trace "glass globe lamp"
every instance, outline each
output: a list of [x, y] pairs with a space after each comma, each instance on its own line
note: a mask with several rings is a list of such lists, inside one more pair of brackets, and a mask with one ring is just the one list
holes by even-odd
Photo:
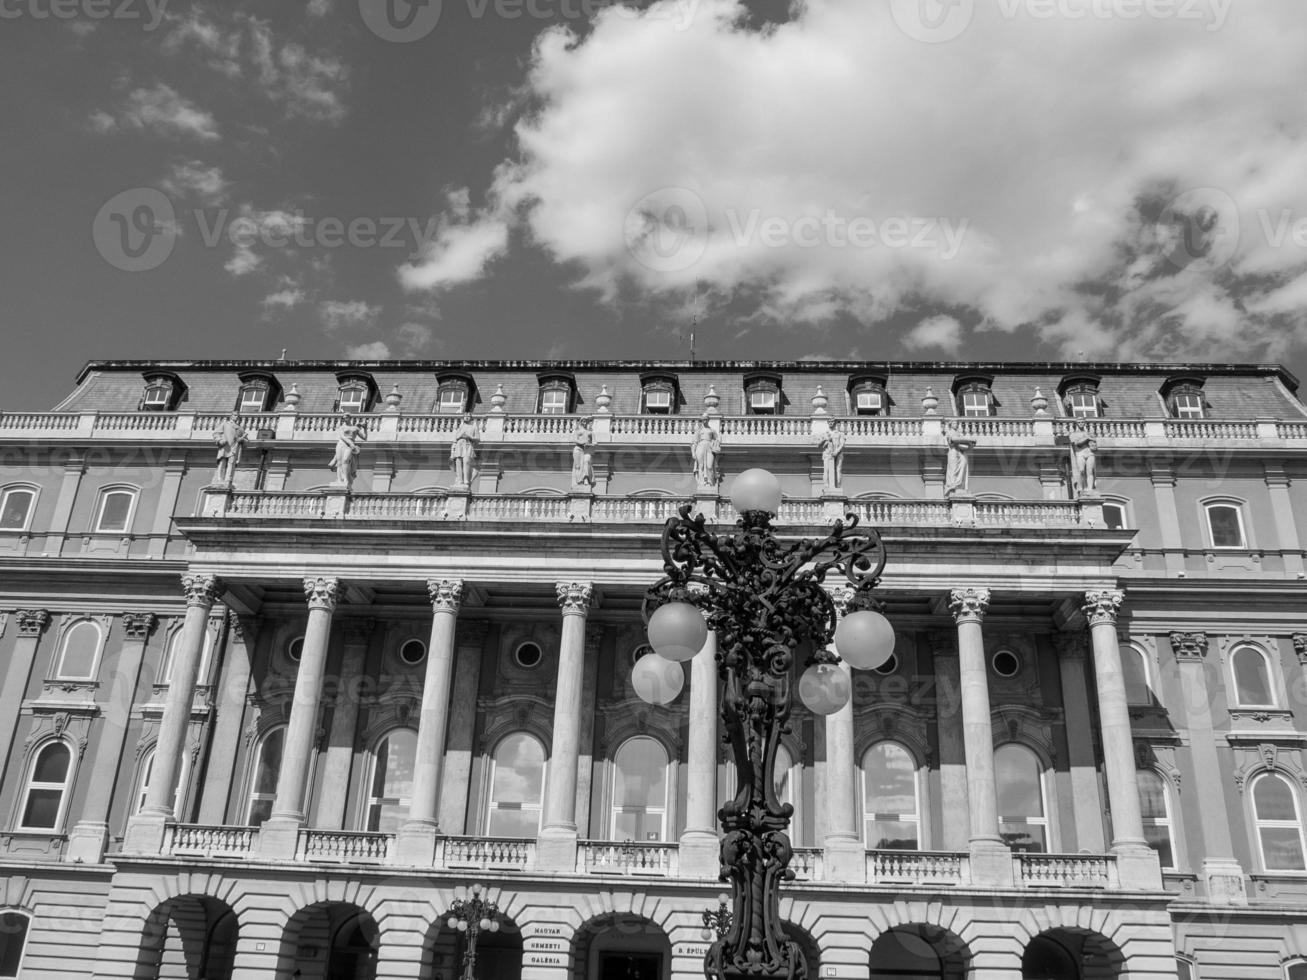
[[755, 511], [762, 511], [774, 516], [778, 513], [782, 496], [781, 486], [778, 479], [768, 471], [760, 468], [753, 468], [742, 472], [733, 481], [730, 495], [731, 503], [740, 514]]
[[880, 613], [868, 609], [846, 614], [837, 625], [834, 636], [835, 651], [853, 668], [868, 670], [875, 669], [883, 665], [894, 654], [895, 636], [891, 623]]
[[688, 603], [675, 601], [664, 604], [654, 611], [649, 620], [647, 631], [650, 644], [657, 654], [669, 661], [680, 662], [691, 660], [703, 647], [707, 641], [708, 633], [707, 624], [698, 608]]
[[811, 666], [801, 675], [798, 686], [800, 700], [813, 714], [830, 715], [842, 708], [850, 700], [851, 688], [848, 676], [839, 665], [819, 663]]
[[684, 686], [684, 669], [681, 664], [672, 662], [655, 655], [645, 655], [636, 662], [631, 675], [632, 684], [638, 696], [646, 703], [659, 706], [670, 704], [681, 692]]

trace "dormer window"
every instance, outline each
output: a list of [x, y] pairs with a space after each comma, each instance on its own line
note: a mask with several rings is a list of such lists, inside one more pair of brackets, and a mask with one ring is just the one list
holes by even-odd
[[539, 376], [538, 413], [543, 414], [572, 414], [575, 399], [575, 384], [571, 374], [549, 374]]
[[1171, 416], [1178, 419], [1202, 419], [1206, 417], [1207, 404], [1203, 392], [1203, 378], [1171, 378], [1162, 388], [1161, 393]]
[[240, 375], [241, 386], [238, 397], [237, 411], [242, 414], [256, 414], [268, 411], [280, 398], [281, 392], [280, 387], [273, 375], [260, 372], [249, 372]]
[[988, 377], [969, 377], [956, 379], [954, 390], [958, 415], [965, 417], [985, 418], [993, 416], [994, 401], [992, 391], [992, 379]]
[[771, 374], [754, 374], [745, 376], [744, 382], [746, 398], [746, 413], [753, 415], [778, 415], [782, 413], [783, 401], [780, 376]]
[[336, 410], [347, 413], [360, 414], [369, 412], [377, 396], [377, 389], [371, 375], [362, 373], [342, 373], [337, 375], [339, 386]]
[[1099, 395], [1099, 379], [1095, 376], [1077, 376], [1064, 379], [1058, 389], [1065, 415], [1071, 418], [1098, 418], [1101, 414], [1101, 403]]
[[882, 416], [889, 414], [889, 400], [886, 390], [886, 379], [882, 377], [855, 377], [849, 381], [850, 406], [854, 414], [861, 416]]
[[642, 393], [641, 410], [643, 414], [672, 414], [676, 412], [679, 401], [679, 385], [676, 377], [668, 374], [646, 373], [641, 376]]
[[437, 376], [438, 390], [436, 404], [437, 414], [447, 414], [460, 415], [472, 410], [472, 398], [473, 384], [470, 376], [462, 374], [442, 374]]
[[173, 411], [184, 394], [185, 388], [179, 377], [170, 373], [156, 373], [145, 376], [145, 386], [139, 408], [143, 411]]

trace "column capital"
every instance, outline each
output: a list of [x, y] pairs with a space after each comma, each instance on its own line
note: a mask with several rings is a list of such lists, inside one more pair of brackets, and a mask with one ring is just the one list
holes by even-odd
[[1169, 634], [1169, 638], [1172, 649], [1177, 661], [1184, 662], [1202, 662], [1205, 658], [1208, 651], [1208, 635], [1204, 632], [1184, 632], [1176, 631]]
[[564, 616], [573, 615], [585, 616], [593, 601], [593, 586], [589, 583], [565, 582], [556, 584], [557, 600]]
[[255, 635], [255, 620], [251, 617], [247, 618], [233, 610], [228, 610], [228, 628], [237, 641], [245, 643]]
[[26, 637], [39, 637], [50, 621], [50, 613], [44, 609], [18, 609], [16, 613], [19, 635]]
[[1053, 643], [1059, 659], [1070, 661], [1084, 661], [1087, 656], [1087, 647], [1085, 633], [1081, 630], [1059, 630], [1052, 635]]
[[302, 580], [307, 602], [310, 609], [324, 609], [328, 611], [334, 611], [338, 603], [338, 593], [339, 583], [338, 579], [329, 577], [307, 577]]
[[1124, 591], [1118, 589], [1088, 590], [1084, 595], [1082, 610], [1091, 627], [1101, 625], [1112, 625], [1116, 623], [1119, 610], [1125, 596]]
[[223, 590], [221, 584], [213, 574], [186, 573], [181, 576], [184, 595], [188, 606], [197, 606], [209, 609], [217, 599]]
[[462, 601], [463, 587], [462, 580], [454, 579], [431, 579], [426, 582], [433, 612], [443, 612], [458, 613]]
[[1307, 666], [1307, 632], [1302, 633], [1296, 633], [1292, 635], [1292, 643], [1300, 665]]
[[951, 590], [949, 594], [949, 609], [957, 623], [983, 621], [987, 611], [991, 596], [990, 590], [986, 588], [964, 588]]
[[154, 613], [126, 612], [121, 615], [122, 624], [128, 638], [134, 640], [147, 640], [157, 625], [158, 619]]

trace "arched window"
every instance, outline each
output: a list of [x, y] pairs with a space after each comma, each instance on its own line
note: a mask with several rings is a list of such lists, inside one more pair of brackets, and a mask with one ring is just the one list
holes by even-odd
[[[144, 755], [141, 762], [132, 813], [140, 813], [148, 799], [156, 755], [156, 747], [151, 747]], [[178, 774], [178, 779], [172, 802], [173, 812], [180, 820], [188, 786], [190, 761], [190, 752], [182, 752]]]
[[1145, 837], [1151, 847], [1158, 852], [1161, 868], [1170, 870], [1175, 868], [1175, 853], [1169, 794], [1166, 782], [1159, 774], [1151, 770], [1138, 770], [1136, 774], [1137, 786], [1143, 820]]
[[1307, 959], [1297, 959], [1283, 963], [1284, 976], [1285, 980], [1307, 980]]
[[1217, 548], [1244, 549], [1247, 545], [1241, 506], [1232, 502], [1214, 502], [1205, 505], [1205, 510], [1211, 546]]
[[7, 910], [0, 914], [0, 980], [16, 980], [21, 974], [25, 949], [31, 918], [25, 913], [13, 910]]
[[269, 730], [262, 738], [255, 753], [255, 761], [247, 811], [246, 825], [257, 827], [270, 817], [274, 804], [284, 745], [285, 725]]
[[1120, 652], [1128, 703], [1132, 705], [1150, 705], [1153, 700], [1148, 666], [1145, 654], [1136, 647], [1129, 645], [1121, 645]]
[[653, 738], [641, 736], [629, 739], [620, 746], [614, 758], [613, 769], [614, 774], [611, 810], [611, 840], [661, 841], [666, 839], [668, 784], [668, 756], [663, 746]]
[[92, 620], [84, 619], [71, 626], [64, 634], [57, 662], [56, 675], [60, 679], [83, 680], [91, 680], [95, 677], [102, 638], [101, 627]]
[[1104, 524], [1109, 529], [1125, 529], [1131, 527], [1128, 511], [1128, 507], [1126, 501], [1104, 501], [1103, 506]]
[[410, 729], [397, 729], [382, 739], [373, 755], [365, 827], [368, 832], [396, 833], [409, 808], [411, 802], [417, 743], [417, 733]]
[[1242, 706], [1274, 706], [1276, 703], [1271, 682], [1270, 667], [1264, 652], [1254, 646], [1240, 646], [1233, 651], [1231, 657], [1231, 667], [1234, 679], [1237, 703]]
[[1043, 771], [1038, 757], [1026, 747], [1016, 744], [1007, 744], [998, 748], [994, 753], [995, 775], [1000, 817], [1000, 836], [1015, 850], [1037, 853], [1048, 851], [1048, 830], [1043, 782]]
[[492, 756], [486, 832], [491, 837], [535, 837], [539, 830], [542, 797], [546, 771], [545, 751], [542, 744], [531, 735], [520, 732], [509, 735], [499, 742]]
[[[160, 674], [160, 684], [171, 684], [174, 662], [184, 634], [184, 628], [179, 628], [172, 635], [169, 640]], [[213, 654], [215, 631], [205, 627], [200, 663], [197, 674], [197, 684], [202, 686], [209, 683], [209, 672]]]
[[0, 531], [23, 531], [28, 528], [37, 492], [34, 488], [22, 486], [12, 486], [4, 489], [0, 494]]
[[994, 413], [994, 398], [992, 390], [992, 378], [987, 376], [957, 377], [954, 382], [957, 415], [965, 417], [991, 417]]
[[1266, 772], [1255, 779], [1250, 790], [1256, 834], [1263, 867], [1267, 871], [1307, 871], [1302, 824], [1298, 799], [1291, 783], [1278, 773]]
[[1198, 980], [1198, 972], [1193, 961], [1184, 956], [1176, 956], [1176, 974], [1177, 980]]
[[58, 831], [63, 823], [72, 771], [72, 755], [69, 746], [60, 740], [45, 744], [34, 757], [25, 786], [21, 809], [20, 829], [33, 830]]
[[896, 742], [881, 742], [868, 749], [863, 758], [862, 770], [865, 836], [867, 848], [915, 850], [920, 848], [920, 808], [919, 785], [916, 763], [906, 748]]
[[138, 494], [134, 488], [106, 488], [101, 491], [94, 528], [97, 533], [113, 533], [126, 532], [130, 529]]

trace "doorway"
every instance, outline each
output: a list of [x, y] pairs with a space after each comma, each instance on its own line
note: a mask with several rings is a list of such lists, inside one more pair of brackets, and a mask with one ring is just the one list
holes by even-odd
[[662, 957], [656, 954], [640, 954], [602, 953], [600, 959], [600, 967], [598, 980], [662, 980]]

